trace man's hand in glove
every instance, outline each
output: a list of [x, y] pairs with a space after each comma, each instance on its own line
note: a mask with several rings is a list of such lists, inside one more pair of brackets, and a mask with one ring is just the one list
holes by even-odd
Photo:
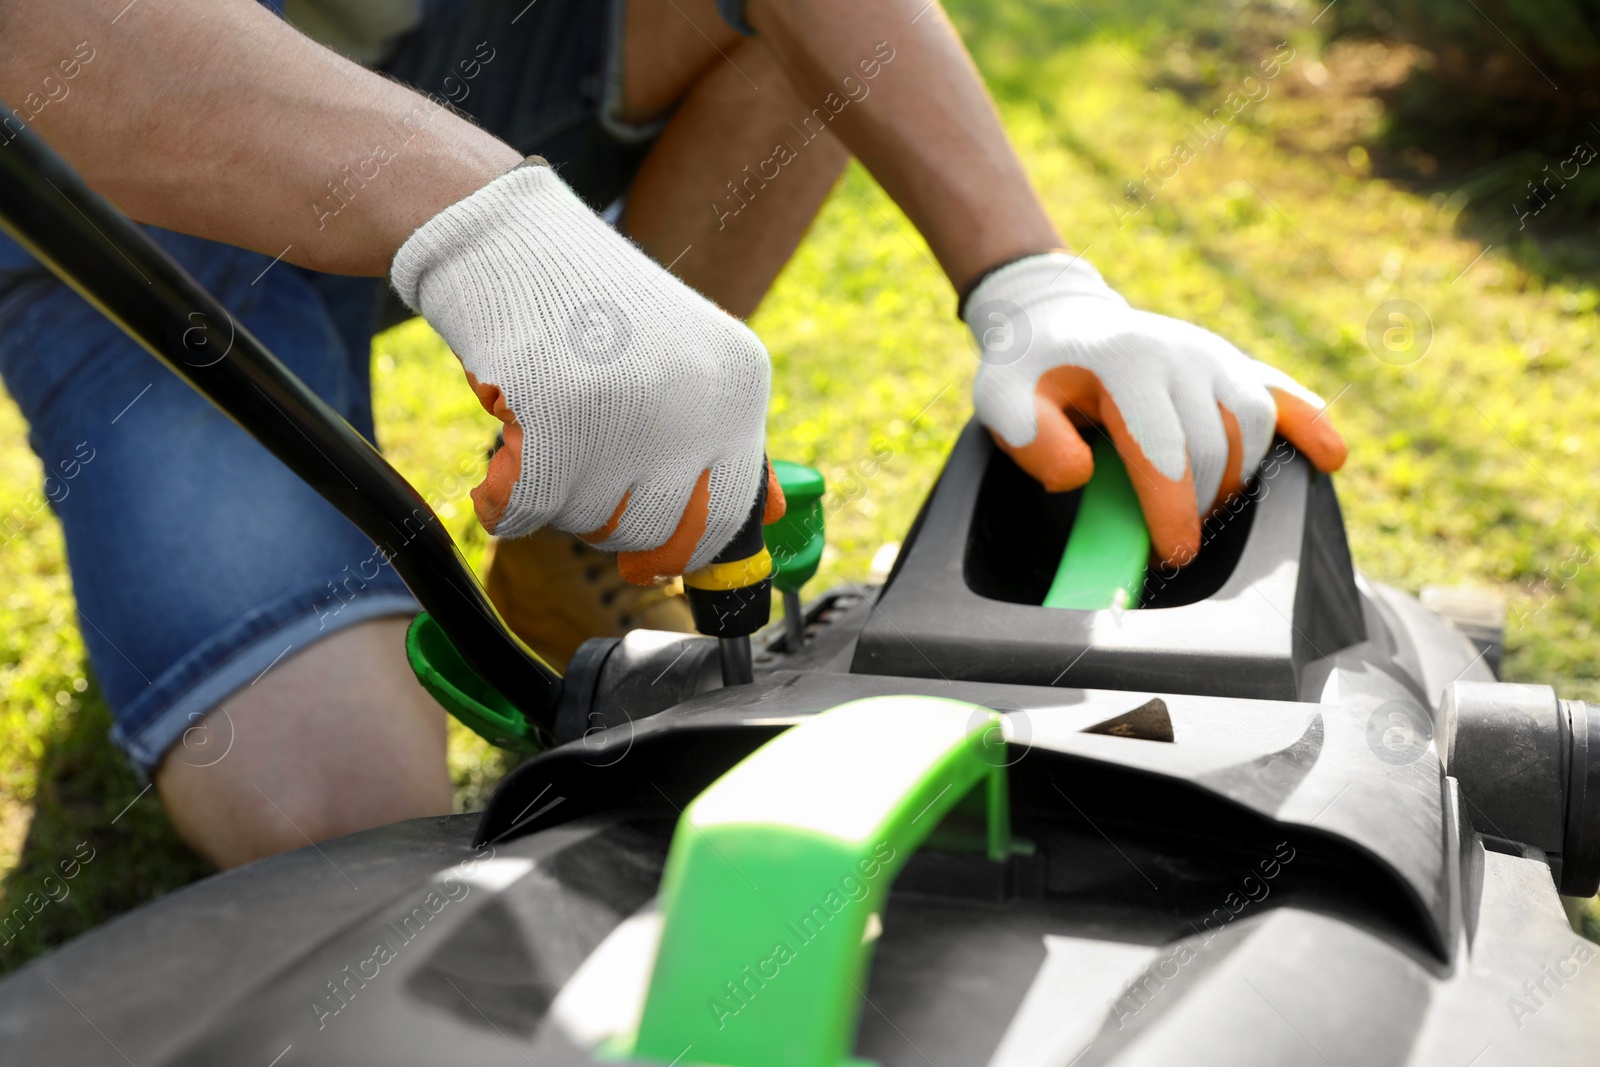
[[395, 257], [390, 279], [404, 301], [428, 320], [456, 352], [482, 405], [504, 423], [505, 445], [491, 462], [485, 481], [472, 493], [478, 518], [500, 537], [517, 537], [549, 524], [618, 553], [622, 576], [641, 584], [703, 566], [731, 539], [747, 516], [763, 473], [763, 446], [770, 373], [767, 351], [751, 330], [682, 283], [604, 223], [536, 157], [445, 210], [414, 232]]
[[1224, 339], [1200, 327], [1130, 307], [1084, 259], [1061, 253], [1047, 253], [1019, 260], [986, 275], [967, 297], [962, 313], [983, 351], [974, 389], [975, 410], [1000, 446], [1051, 492], [1082, 487], [1093, 473], [1092, 455], [1083, 435], [1105, 429], [1128, 467], [1158, 555], [1166, 562], [1186, 565], [1199, 551], [1202, 519], [1243, 486], [1264, 457], [1276, 430], [1324, 472], [1339, 469], [1346, 456], [1346, 445], [1324, 416], [1324, 402], [1280, 371], [1248, 357]]

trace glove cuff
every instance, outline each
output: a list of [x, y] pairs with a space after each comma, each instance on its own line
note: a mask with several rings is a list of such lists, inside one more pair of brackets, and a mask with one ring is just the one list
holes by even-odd
[[983, 304], [1000, 299], [1025, 308], [1045, 295], [1103, 298], [1125, 305], [1126, 301], [1107, 284], [1094, 266], [1080, 255], [1060, 252], [1050, 252], [1027, 256], [992, 269], [980, 278], [962, 300], [959, 313], [964, 323], [976, 331], [971, 314]]
[[1024, 259], [1032, 258], [1037, 253], [1031, 253], [1025, 256], [1006, 260], [985, 269], [963, 287], [957, 290], [957, 300], [956, 313], [958, 320], [965, 321], [966, 310], [975, 291], [996, 272]]
[[412, 311], [424, 315], [422, 290], [430, 272], [447, 269], [461, 258], [486, 247], [506, 231], [524, 228], [530, 218], [557, 209], [554, 199], [577, 199], [541, 156], [529, 156], [525, 161], [468, 196], [435, 215], [410, 235], [395, 254], [388, 279], [395, 292]]

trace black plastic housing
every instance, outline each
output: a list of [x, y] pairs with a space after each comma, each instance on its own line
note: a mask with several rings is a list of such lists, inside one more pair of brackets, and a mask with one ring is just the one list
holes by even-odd
[[1331, 481], [1292, 452], [1270, 465], [1239, 504], [1211, 520], [1198, 561], [1186, 569], [1151, 567], [1138, 611], [1081, 611], [1040, 606], [1076, 509], [1076, 494], [1047, 494], [1035, 487], [973, 422], [963, 433], [860, 638], [851, 670], [866, 673], [1027, 684], [1133, 688], [1289, 700], [1302, 699], [1300, 677], [1305, 666], [1366, 639], [1366, 629], [1337, 499]]

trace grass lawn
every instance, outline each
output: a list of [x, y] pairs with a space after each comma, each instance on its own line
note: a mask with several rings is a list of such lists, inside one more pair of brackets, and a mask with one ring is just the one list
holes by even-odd
[[[1357, 562], [1370, 576], [1408, 589], [1466, 582], [1499, 591], [1510, 600], [1508, 678], [1553, 683], [1564, 696], [1600, 700], [1595, 630], [1600, 601], [1594, 502], [1600, 431], [1585, 400], [1600, 395], [1596, 277], [1563, 273], [1530, 242], [1485, 245], [1463, 234], [1461, 199], [1397, 185], [1372, 172], [1382, 109], [1340, 70], [1353, 53], [1324, 54], [1313, 19], [1320, 2], [1222, 8], [1199, 16], [1177, 3], [986, 4], [964, 0], [952, 6], [1061, 232], [1136, 304], [1207, 325], [1328, 397], [1352, 455], [1338, 482]], [[966, 416], [973, 359], [946, 285], [914, 231], [862, 169], [853, 166], [754, 323], [775, 359], [772, 454], [822, 467], [838, 491], [829, 501], [829, 550], [815, 588], [864, 576], [876, 548], [901, 537]], [[96, 850], [64, 900], [50, 905], [0, 951], [0, 972], [85, 929], [204, 874], [105, 738], [110, 719], [83, 658], [57, 524], [42, 510], [0, 553], [0, 913], [9, 912], [82, 842]], [[374, 349], [379, 438], [392, 459], [440, 508], [475, 560], [484, 546], [462, 484], [449, 477], [457, 458], [479, 453], [494, 429], [462, 385], [455, 361], [425, 326], [412, 322], [379, 338]], [[0, 515], [25, 504], [42, 477], [14, 407], [0, 399]], [[1431, 321], [1431, 344], [1380, 360], [1369, 345], [1369, 319], [1389, 300], [1410, 301]], [[474, 807], [504, 767], [499, 757], [457, 728], [452, 763], [461, 806]], [[1123, 195], [1127, 181], [1143, 181], [1153, 172], [1144, 205]], [[1221, 107], [1227, 133], [1207, 138], [1203, 123]]]

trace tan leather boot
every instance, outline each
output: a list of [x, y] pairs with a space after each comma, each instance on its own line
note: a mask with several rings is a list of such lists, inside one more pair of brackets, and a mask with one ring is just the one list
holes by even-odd
[[637, 628], [693, 633], [692, 615], [678, 579], [651, 586], [634, 586], [619, 577], [615, 556], [595, 549], [568, 533], [547, 528], [527, 537], [505, 540], [492, 537], [486, 557], [485, 583], [488, 595], [514, 632], [556, 669], [563, 671], [581, 643], [591, 637], [618, 636]]

